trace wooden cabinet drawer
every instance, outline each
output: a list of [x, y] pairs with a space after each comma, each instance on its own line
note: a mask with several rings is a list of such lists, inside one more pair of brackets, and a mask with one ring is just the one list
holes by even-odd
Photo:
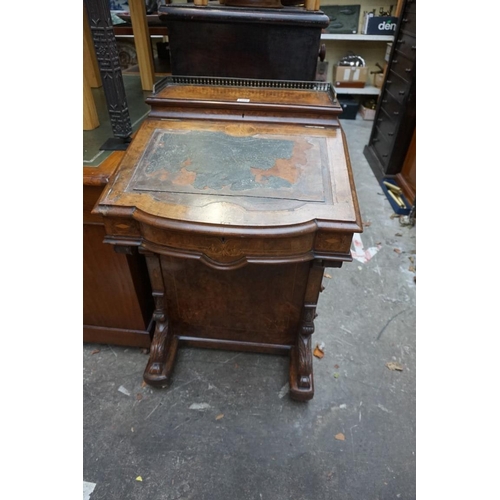
[[415, 77], [415, 60], [410, 59], [406, 57], [401, 54], [396, 54], [391, 63], [391, 70], [396, 74], [408, 82], [412, 81]]
[[372, 146], [380, 160], [383, 165], [387, 165], [393, 148], [394, 140], [388, 140], [379, 130], [375, 130], [374, 135], [372, 141]]
[[380, 112], [378, 117], [376, 121], [376, 126], [383, 134], [389, 138], [394, 137], [397, 130], [397, 124], [395, 123], [388, 117], [382, 112]]
[[411, 59], [416, 59], [416, 41], [415, 37], [409, 35], [404, 33], [400, 33], [395, 43], [395, 52], [393, 58], [397, 57], [398, 55], [402, 55]]
[[410, 85], [407, 81], [402, 78], [391, 69], [386, 79], [384, 91], [384, 98], [386, 93], [388, 93], [401, 104], [403, 103], [410, 90]]
[[404, 110], [400, 102], [391, 96], [388, 92], [384, 92], [381, 101], [381, 107], [385, 112], [394, 122], [394, 123], [398, 123], [401, 116]]
[[401, 22], [401, 30], [408, 34], [416, 35], [416, 13], [414, 8], [407, 8], [402, 14], [400, 24]]

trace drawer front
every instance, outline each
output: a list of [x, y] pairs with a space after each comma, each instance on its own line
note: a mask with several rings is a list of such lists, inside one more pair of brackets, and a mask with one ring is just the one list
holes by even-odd
[[406, 8], [401, 17], [401, 30], [408, 34], [416, 35], [416, 11], [414, 7], [414, 2], [411, 8]]
[[381, 107], [393, 121], [395, 123], [399, 123], [400, 118], [404, 111], [404, 109], [400, 102], [391, 96], [388, 92], [384, 92], [384, 94], [381, 100]]
[[396, 74], [405, 80], [410, 81], [414, 79], [416, 74], [415, 67], [416, 65], [415, 60], [410, 59], [406, 57], [401, 54], [396, 54], [391, 63], [391, 70]]
[[376, 126], [381, 133], [386, 136], [390, 139], [390, 138], [394, 137], [398, 127], [396, 123], [388, 117], [382, 112], [380, 112], [376, 122]]
[[379, 131], [381, 130], [375, 129], [372, 141], [373, 147], [382, 164], [386, 166], [389, 160], [392, 152], [394, 142], [393, 140], [389, 140]]
[[403, 104], [409, 92], [410, 88], [410, 83], [400, 77], [391, 70], [387, 76], [384, 92], [384, 96], [387, 92], [400, 103]]
[[[144, 223], [140, 225], [143, 239], [143, 246], [148, 247], [157, 253], [179, 256], [187, 254], [201, 254], [218, 264], [229, 264], [245, 258], [290, 257], [307, 254], [313, 250], [314, 240], [314, 233], [307, 233], [302, 235], [285, 238], [266, 238], [262, 237], [248, 238], [227, 237], [199, 234], [187, 231], [180, 231], [158, 228]], [[332, 241], [330, 249], [336, 252], [337, 248]]]
[[416, 41], [415, 37], [409, 35], [404, 33], [400, 33], [397, 40], [395, 42], [395, 51], [393, 57], [397, 57], [398, 55], [402, 55], [412, 60], [416, 59]]

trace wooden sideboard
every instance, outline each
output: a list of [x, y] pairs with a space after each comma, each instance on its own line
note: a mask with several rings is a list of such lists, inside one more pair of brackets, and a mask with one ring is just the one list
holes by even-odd
[[102, 215], [91, 213], [109, 179], [124, 156], [124, 152], [114, 152], [98, 167], [83, 167], [83, 341], [89, 342], [144, 347], [149, 347], [151, 342], [153, 302], [144, 257], [138, 254], [118, 254], [108, 245], [104, 245], [105, 233]]
[[163, 387], [169, 385], [179, 344], [204, 347], [286, 354], [290, 356], [290, 395], [300, 401], [312, 399], [314, 392], [311, 336], [325, 267], [339, 267], [352, 260], [350, 250], [353, 233], [361, 232], [361, 221], [345, 138], [337, 117], [341, 108], [331, 85], [317, 82], [260, 81], [240, 79], [169, 77], [158, 84], [148, 102], [153, 109], [141, 126], [92, 213], [103, 218], [107, 242], [118, 250], [132, 253], [137, 250], [146, 257], [155, 306], [155, 331], [144, 379], [148, 384]]

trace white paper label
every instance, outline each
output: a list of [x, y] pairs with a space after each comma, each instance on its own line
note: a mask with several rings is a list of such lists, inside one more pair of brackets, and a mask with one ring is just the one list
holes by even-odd
[[354, 81], [358, 81], [360, 77], [360, 70], [358, 69], [356, 69], [353, 74], [353, 79]]
[[343, 80], [348, 81], [349, 81], [350, 77], [350, 72], [351, 74], [350, 68], [346, 68], [345, 70], [344, 68], [344, 73]]
[[237, 102], [246, 102], [244, 103], [250, 102], [250, 99], [246, 98], [239, 98], [238, 97]]

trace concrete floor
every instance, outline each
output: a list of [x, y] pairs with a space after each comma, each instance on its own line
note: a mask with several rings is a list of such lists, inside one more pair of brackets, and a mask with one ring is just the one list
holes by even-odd
[[[314, 358], [315, 398], [304, 404], [288, 399], [288, 361], [286, 357], [184, 348], [179, 352], [172, 385], [169, 389], [154, 389], [142, 386], [142, 375], [148, 357], [138, 349], [84, 344], [84, 478], [91, 500], [175, 500], [180, 499], [235, 500], [355, 500], [416, 499], [415, 448], [415, 357], [416, 303], [414, 279], [416, 228], [400, 225], [362, 154], [373, 123], [359, 119], [342, 121], [347, 136], [362, 216], [367, 226], [361, 237], [363, 247], [375, 253], [369, 261], [347, 263], [340, 269], [329, 269], [323, 284], [327, 287], [320, 297], [313, 343], [325, 343], [325, 357]], [[395, 361], [403, 364], [403, 371], [391, 371], [385, 363]]]

